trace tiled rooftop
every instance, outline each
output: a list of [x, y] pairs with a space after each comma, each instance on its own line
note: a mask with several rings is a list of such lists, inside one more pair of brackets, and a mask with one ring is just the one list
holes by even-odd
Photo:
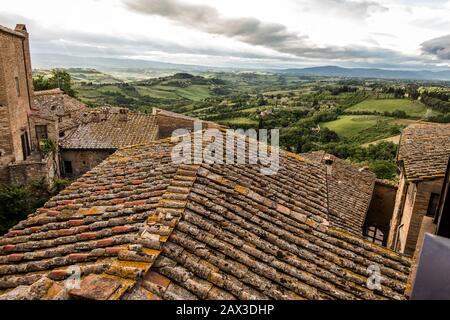
[[[258, 165], [174, 165], [170, 159], [174, 143], [166, 139], [154, 142], [121, 149], [97, 167], [83, 176], [0, 239], [0, 290], [1, 298], [66, 299], [71, 298], [94, 299], [403, 299], [411, 260], [394, 252], [366, 241], [328, 223], [327, 169], [325, 165], [290, 153], [280, 154], [280, 169], [275, 176], [261, 175]], [[371, 273], [367, 268], [378, 265], [381, 273], [381, 288], [374, 291], [367, 289], [366, 282]], [[81, 286], [67, 291], [65, 284], [73, 269], [81, 271]]]
[[61, 148], [70, 149], [115, 149], [126, 146], [138, 144], [147, 143], [156, 139], [158, 135], [158, 128], [156, 118], [154, 115], [139, 113], [128, 113], [126, 121], [121, 120], [121, 115], [116, 113], [108, 115], [107, 120], [103, 121], [83, 123], [77, 127], [75, 131], [66, 137], [60, 140], [59, 144]]
[[450, 154], [450, 124], [446, 124], [428, 123], [425, 122], [413, 124], [404, 129], [401, 136], [398, 155], [398, 160], [403, 161], [406, 178], [412, 180], [440, 177], [444, 176]]
[[81, 119], [82, 112], [87, 111], [87, 106], [78, 100], [67, 95], [60, 89], [50, 89], [52, 90], [36, 91], [34, 93], [34, 102], [40, 116], [55, 117], [65, 117], [61, 123], [59, 123], [59, 129], [63, 131], [77, 126], [81, 123], [82, 117]]
[[376, 178], [374, 173], [366, 169], [357, 167], [348, 162], [338, 158], [323, 151], [319, 151], [301, 155], [313, 161], [324, 164], [329, 160], [331, 164], [327, 173], [329, 212], [329, 221], [334, 226], [345, 230], [358, 236], [362, 236], [365, 219], [371, 200]]

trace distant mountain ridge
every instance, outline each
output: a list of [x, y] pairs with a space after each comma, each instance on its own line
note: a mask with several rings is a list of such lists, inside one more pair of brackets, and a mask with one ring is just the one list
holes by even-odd
[[[115, 69], [139, 69], [172, 70], [178, 72], [188, 72], [245, 70], [245, 68], [234, 68], [214, 67], [198, 65], [169, 63], [156, 61], [134, 59], [118, 58], [86, 57], [80, 57], [58, 54], [34, 54], [32, 57], [33, 66], [38, 69], [48, 69], [57, 67], [64, 68], [91, 68], [103, 71], [107, 71]], [[360, 78], [397, 79], [424, 80], [437, 80], [450, 81], [450, 70], [446, 71], [432, 71], [426, 70], [416, 71], [394, 70], [371, 68], [346, 68], [335, 66], [318, 66], [320, 67], [276, 69], [271, 69], [261, 68], [258, 70], [269, 71], [274, 73], [283, 74], [305, 76], [341, 77]], [[257, 69], [247, 69], [255, 71]]]
[[197, 65], [178, 64], [146, 60], [133, 59], [117, 58], [91, 57], [81, 57], [59, 54], [33, 54], [32, 59], [33, 67], [37, 69], [66, 68], [76, 68], [104, 70], [119, 69], [150, 69], [165, 70], [188, 71], [205, 71], [215, 69], [210, 67]]
[[362, 78], [398, 79], [425, 80], [450, 80], [450, 71], [430, 71], [426, 70], [416, 71], [393, 70], [370, 68], [346, 68], [334, 66], [319, 66], [321, 67], [299, 68], [292, 68], [279, 71], [280, 73], [294, 75], [326, 76]]

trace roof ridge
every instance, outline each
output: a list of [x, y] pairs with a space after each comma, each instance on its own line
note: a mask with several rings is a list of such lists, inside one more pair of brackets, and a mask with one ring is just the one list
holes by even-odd
[[34, 91], [34, 96], [37, 97], [49, 95], [63, 95], [65, 94], [64, 91], [59, 88], [53, 88], [55, 89], [50, 89], [44, 90]]

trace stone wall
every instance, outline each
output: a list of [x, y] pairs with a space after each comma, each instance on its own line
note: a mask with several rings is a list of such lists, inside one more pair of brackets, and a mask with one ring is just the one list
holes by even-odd
[[57, 162], [53, 155], [49, 155], [49, 156], [41, 160], [28, 160], [24, 162], [10, 164], [9, 167], [10, 183], [20, 185], [25, 185], [37, 181], [44, 181], [50, 185], [51, 185], [57, 176]]
[[6, 156], [0, 157], [0, 185], [3, 184], [9, 184], [10, 182], [10, 176], [9, 169], [8, 165], [14, 160], [12, 155], [8, 155], [10, 156]]
[[377, 181], [375, 185], [370, 206], [367, 215], [365, 223], [369, 226], [375, 226], [384, 232], [386, 236], [388, 236], [390, 227], [390, 222], [393, 216], [394, 209], [396, 196], [397, 192], [397, 186], [392, 185]]
[[34, 115], [33, 114], [30, 118], [31, 134], [31, 140], [32, 144], [35, 149], [35, 150], [39, 150], [39, 142], [36, 135], [36, 126], [41, 125], [43, 125], [47, 126], [48, 139], [53, 141], [54, 143], [55, 141], [56, 146], [58, 145], [59, 137], [58, 125], [57, 121], [56, 121], [52, 119]]
[[[71, 161], [73, 173], [70, 175], [65, 175], [66, 176], [74, 179], [79, 177], [93, 168], [99, 164], [114, 152], [114, 150], [74, 150], [60, 149], [60, 154], [61, 162], [66, 161]], [[62, 166], [61, 170], [64, 176], [64, 170]]]

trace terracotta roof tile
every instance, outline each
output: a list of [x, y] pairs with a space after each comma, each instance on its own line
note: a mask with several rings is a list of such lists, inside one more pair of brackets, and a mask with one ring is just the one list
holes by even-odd
[[404, 129], [401, 136], [398, 155], [397, 159], [403, 162], [406, 178], [411, 180], [422, 179], [437, 177], [443, 177], [447, 167], [448, 159], [450, 155], [450, 124], [446, 124], [428, 123], [424, 122], [412, 124]]
[[60, 147], [67, 149], [115, 149], [126, 146], [151, 142], [157, 138], [158, 132], [158, 128], [155, 116], [139, 113], [129, 113], [127, 121], [122, 121], [119, 114], [110, 114], [107, 119], [103, 121], [84, 123], [77, 127], [75, 131], [60, 141]]
[[34, 101], [38, 115], [46, 117], [63, 117], [62, 121], [59, 124], [59, 129], [62, 131], [73, 128], [82, 123], [82, 112], [87, 111], [87, 106], [78, 100], [67, 95], [60, 89], [50, 89], [52, 90], [36, 91], [34, 93]]
[[[8, 235], [0, 238], [0, 289], [1, 299], [67, 299], [71, 298], [96, 299], [404, 299], [404, 289], [410, 269], [410, 259], [354, 236], [328, 223], [327, 186], [327, 170], [324, 165], [289, 153], [281, 153], [279, 172], [273, 176], [261, 175], [258, 165], [173, 165], [170, 155], [174, 144], [167, 139], [148, 144], [123, 148], [49, 201], [45, 206], [14, 227]], [[371, 291], [366, 285], [372, 265], [379, 266], [381, 274], [381, 288]], [[67, 288], [74, 269], [81, 279], [79, 288]], [[98, 188], [105, 188], [106, 194], [98, 194]]]
[[368, 170], [355, 166], [348, 162], [326, 153], [325, 151], [319, 151], [306, 154], [302, 154], [302, 156], [313, 161], [324, 164], [329, 161], [330, 165], [328, 166], [327, 175], [329, 214], [328, 218], [333, 226], [341, 228], [358, 236], [362, 236], [366, 215], [369, 208], [376, 179], [375, 174]]

